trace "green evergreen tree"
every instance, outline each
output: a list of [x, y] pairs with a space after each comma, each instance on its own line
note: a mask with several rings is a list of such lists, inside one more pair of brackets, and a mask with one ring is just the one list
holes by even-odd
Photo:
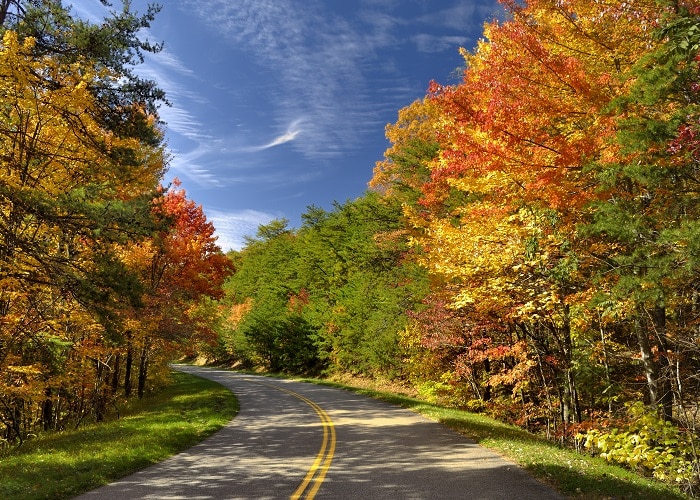
[[[610, 284], [613, 297], [628, 308], [632, 331], [637, 340], [649, 389], [649, 403], [662, 406], [665, 419], [673, 418], [673, 402], [681, 403], [683, 390], [695, 379], [691, 374], [697, 369], [697, 352], [690, 352], [687, 347], [694, 342], [689, 324], [696, 319], [698, 282], [700, 237], [700, 126], [700, 110], [698, 50], [700, 46], [700, 18], [686, 9], [668, 9], [657, 33], [658, 48], [639, 61], [629, 76], [631, 83], [629, 93], [616, 101], [612, 111], [620, 118], [617, 142], [620, 146], [620, 161], [616, 163], [598, 163], [594, 165], [603, 190], [612, 194], [606, 201], [597, 203], [592, 208], [593, 220], [587, 232], [601, 237], [613, 251], [604, 257], [603, 275]], [[681, 358], [690, 365], [677, 363]]]

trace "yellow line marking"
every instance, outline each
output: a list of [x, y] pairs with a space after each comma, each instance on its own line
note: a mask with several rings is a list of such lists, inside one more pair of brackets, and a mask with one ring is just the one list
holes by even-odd
[[290, 500], [297, 500], [301, 498], [312, 500], [315, 496], [324, 480], [332, 462], [336, 446], [336, 433], [334, 425], [329, 415], [319, 406], [311, 400], [300, 394], [271, 384], [263, 384], [270, 387], [293, 396], [299, 399], [312, 407], [319, 417], [323, 428], [323, 440], [319, 451], [315, 459], [306, 475], [300, 484], [290, 497]]

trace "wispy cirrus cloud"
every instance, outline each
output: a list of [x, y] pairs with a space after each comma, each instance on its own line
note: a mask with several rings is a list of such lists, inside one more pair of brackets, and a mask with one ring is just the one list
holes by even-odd
[[259, 152], [294, 141], [302, 131], [300, 125], [302, 120], [294, 120], [289, 126], [286, 131], [265, 144], [257, 146], [251, 146], [240, 149], [245, 152]]
[[[281, 129], [277, 139], [263, 145], [249, 144], [239, 150], [261, 151], [286, 143], [307, 159], [324, 162], [357, 148], [368, 130], [375, 131], [386, 125], [388, 110], [395, 112], [416, 97], [416, 83], [421, 93], [428, 82], [412, 82], [414, 86], [406, 91], [405, 70], [395, 65], [394, 59], [386, 58], [387, 49], [399, 55], [401, 48], [411, 44], [424, 54], [453, 50], [458, 61], [457, 48], [468, 43], [467, 31], [480, 28], [483, 17], [493, 6], [493, 0], [452, 1], [448, 2], [414, 1], [409, 5], [393, 0], [365, 0], [351, 6], [341, 15], [337, 9], [329, 9], [324, 2], [292, 0], [210, 0], [206, 2], [184, 0], [185, 7], [230, 44], [232, 50], [249, 55], [262, 70], [274, 74], [275, 84], [256, 89], [255, 98], [267, 102], [274, 111], [273, 121]], [[373, 83], [385, 78], [389, 90], [383, 110], [377, 108], [377, 94], [383, 91]], [[300, 116], [305, 116], [303, 134], [295, 134], [283, 128]], [[415, 32], [418, 26], [425, 27], [422, 34], [405, 38], [405, 32]]]
[[[210, 105], [207, 98], [197, 90], [201, 87], [200, 77], [166, 46], [160, 52], [146, 55], [145, 63], [136, 69], [140, 76], [157, 82], [158, 86], [165, 91], [169, 104], [161, 106], [159, 110], [160, 119], [165, 122], [169, 138], [176, 140], [168, 142], [171, 153], [170, 169], [172, 176], [188, 179], [203, 187], [222, 187], [223, 182], [210, 166], [211, 157], [217, 155], [221, 140], [213, 130], [204, 123], [204, 118], [195, 111]], [[150, 36], [147, 31], [144, 36]]]
[[414, 35], [412, 38], [419, 52], [428, 53], [435, 53], [442, 52], [446, 50], [453, 50], [457, 47], [464, 46], [469, 40], [469, 38], [465, 36], [447, 36], [433, 35], [425, 33]]
[[228, 211], [223, 211], [211, 209], [206, 211], [207, 218], [213, 223], [216, 229], [217, 243], [224, 252], [231, 250], [241, 250], [245, 245], [246, 237], [254, 237], [259, 226], [266, 224], [280, 217], [280, 215], [252, 210]]
[[492, 0], [473, 0], [466, 2], [453, 2], [447, 5], [442, 8], [432, 9], [427, 13], [419, 17], [418, 21], [426, 25], [441, 26], [453, 30], [458, 34], [463, 35], [468, 32], [480, 29], [484, 19], [488, 19], [501, 14], [503, 11], [503, 7], [497, 8]]
[[[367, 132], [379, 133], [396, 111], [416, 97], [416, 83], [423, 87], [427, 82], [412, 82], [413, 88], [402, 77], [402, 69], [391, 60], [378, 56], [386, 49], [412, 44], [422, 53], [437, 53], [464, 45], [467, 40], [465, 36], [425, 33], [406, 39], [398, 35], [408, 25], [438, 27], [474, 24], [474, 16], [480, 8], [478, 2], [456, 2], [439, 10], [427, 1], [420, 16], [404, 17], [399, 2], [363, 1], [359, 9], [351, 9], [348, 15], [331, 14], [324, 3], [295, 0], [210, 0], [206, 2], [182, 0], [179, 9], [188, 10], [230, 47], [225, 64], [234, 64], [238, 57], [247, 57], [256, 63], [252, 70], [274, 74], [275, 81], [249, 88], [239, 82], [199, 81], [200, 85], [215, 85], [232, 96], [228, 106], [237, 104], [241, 109], [255, 105], [258, 114], [267, 113], [265, 121], [256, 116], [250, 133], [236, 135], [234, 130], [220, 143], [213, 143], [200, 118], [202, 108], [219, 104], [202, 102], [200, 96], [182, 85], [185, 80], [197, 81], [199, 76], [166, 50], [152, 60], [175, 106], [161, 112], [170, 130], [197, 143], [186, 156], [173, 161], [173, 168], [204, 186], [221, 186], [231, 184], [233, 177], [212, 176], [208, 166], [212, 157], [226, 155], [231, 166], [242, 162], [241, 154], [262, 153], [283, 145], [316, 164], [325, 164], [358, 148]], [[263, 126], [273, 130], [272, 138], [265, 143], [258, 139], [267, 132]]]
[[[274, 71], [278, 82], [268, 89], [262, 89], [256, 97], [269, 101], [275, 110], [274, 120], [278, 123], [293, 123], [300, 115], [305, 117], [303, 129], [283, 130], [276, 139], [262, 146], [250, 146], [250, 150], [262, 150], [292, 141], [294, 150], [311, 160], [324, 160], [356, 146], [366, 120], [377, 119], [376, 111], [372, 108], [370, 96], [372, 90], [365, 73], [367, 60], [375, 56], [376, 46], [390, 42], [390, 38], [380, 31], [380, 25], [372, 27], [358, 19], [329, 16], [322, 3], [287, 0], [212, 0], [204, 3], [188, 0], [186, 5], [235, 47], [252, 55], [259, 66]], [[387, 27], [386, 18], [381, 26]]]

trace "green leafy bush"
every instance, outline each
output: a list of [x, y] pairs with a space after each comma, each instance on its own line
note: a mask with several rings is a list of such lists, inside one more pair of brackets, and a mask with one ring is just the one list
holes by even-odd
[[689, 490], [700, 484], [699, 467], [697, 453], [698, 439], [692, 433], [679, 428], [671, 422], [662, 420], [656, 411], [651, 411], [640, 402], [628, 405], [629, 418], [623, 426], [606, 430], [592, 429], [578, 436], [585, 447], [609, 461], [619, 463], [652, 475], [662, 481], [680, 483]]

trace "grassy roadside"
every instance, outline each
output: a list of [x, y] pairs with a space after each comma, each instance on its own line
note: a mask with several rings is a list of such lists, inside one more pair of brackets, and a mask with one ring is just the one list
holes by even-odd
[[24, 444], [21, 448], [0, 453], [0, 498], [25, 499], [53, 499], [68, 498], [102, 485], [164, 459], [200, 441], [225, 425], [238, 411], [237, 401], [234, 395], [217, 383], [175, 371], [172, 385], [155, 395], [133, 403], [119, 419], [96, 425], [85, 425], [76, 430], [49, 435]]
[[634, 499], [657, 500], [682, 499], [689, 498], [670, 486], [640, 476], [626, 469], [612, 465], [600, 458], [580, 454], [572, 450], [562, 448], [551, 442], [528, 433], [517, 427], [506, 424], [482, 415], [439, 406], [406, 396], [364, 388], [359, 388], [333, 382], [306, 379], [305, 381], [344, 389], [410, 409], [441, 423], [491, 449], [522, 466], [538, 479], [551, 485], [568, 497], [579, 499]]

